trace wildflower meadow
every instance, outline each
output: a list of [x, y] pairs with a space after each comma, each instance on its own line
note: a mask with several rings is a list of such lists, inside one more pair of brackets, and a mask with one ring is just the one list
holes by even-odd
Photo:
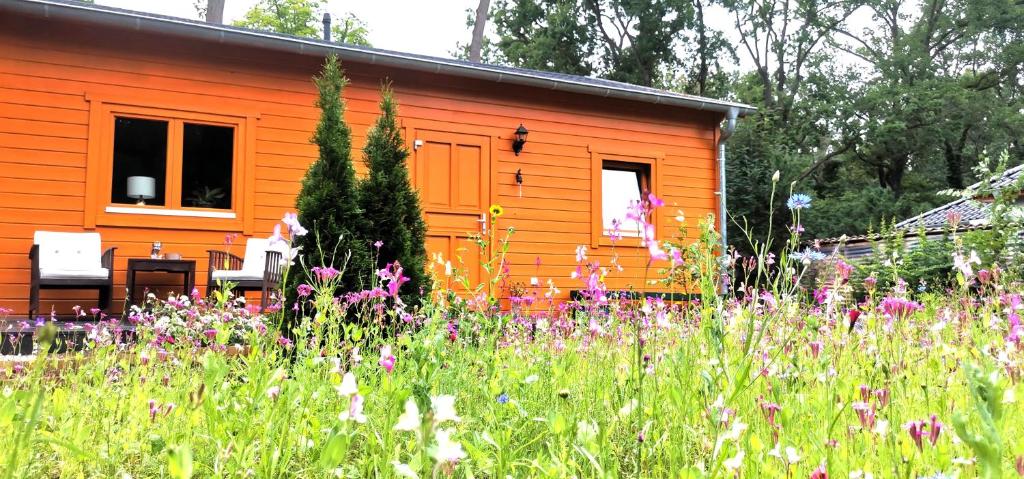
[[[876, 274], [861, 275], [841, 258], [825, 258], [803, 242], [796, 227], [783, 247], [751, 241], [758, 253], [749, 257], [717, 255], [718, 238], [705, 219], [698, 240], [655, 240], [648, 220], [661, 202], [652, 195], [629, 214], [644, 232], [652, 265], [638, 272], [588, 260], [586, 246], [577, 250], [578, 267], [564, 272], [578, 281], [582, 295], [572, 302], [557, 303], [543, 281], [513, 295], [505, 285], [504, 253], [515, 247], [513, 230], [476, 239], [493, 253], [480, 259], [490, 274], [481, 285], [469, 284], [454, 258], [430, 258], [433, 290], [416, 309], [404, 304], [397, 290], [407, 278], [395, 262], [376, 272], [374, 287], [338, 296], [335, 291], [345, 265], [307, 265], [300, 254], [289, 268], [306, 268], [308, 281], [286, 295], [296, 301], [257, 313], [229, 293], [156, 298], [127, 312], [135, 332], [129, 336], [120, 321], [101, 318], [78, 353], [46, 354], [54, 338], [50, 325], [40, 329], [34, 363], [5, 366], [0, 391], [0, 477], [732, 477], [872, 478], [1012, 477], [1024, 474], [1024, 417], [1021, 413], [1021, 279], [1000, 264], [985, 264], [969, 251], [957, 251], [952, 287], [920, 292], [894, 277], [883, 290]], [[609, 291], [604, 280], [611, 274], [636, 276], [636, 292]], [[794, 225], [813, 211], [810, 197], [795, 194], [789, 201]], [[293, 241], [306, 230], [290, 214], [274, 240]], [[684, 299], [669, 300], [637, 293], [646, 287], [689, 293]]]

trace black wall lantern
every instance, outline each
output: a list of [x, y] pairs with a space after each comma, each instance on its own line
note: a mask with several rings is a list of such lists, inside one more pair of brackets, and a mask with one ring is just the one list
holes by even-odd
[[529, 132], [521, 123], [515, 131], [515, 137], [512, 144], [512, 148], [516, 156], [518, 156], [526, 142], [526, 139]]

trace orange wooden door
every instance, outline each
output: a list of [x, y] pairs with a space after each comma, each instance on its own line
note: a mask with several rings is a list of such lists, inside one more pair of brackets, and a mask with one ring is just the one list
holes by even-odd
[[486, 251], [481, 251], [473, 236], [485, 233], [489, 227], [487, 211], [490, 203], [490, 137], [429, 130], [415, 130], [413, 173], [416, 185], [419, 190], [427, 227], [426, 249], [430, 258], [439, 253], [456, 268], [461, 269], [468, 276], [471, 289], [485, 280], [482, 265]]

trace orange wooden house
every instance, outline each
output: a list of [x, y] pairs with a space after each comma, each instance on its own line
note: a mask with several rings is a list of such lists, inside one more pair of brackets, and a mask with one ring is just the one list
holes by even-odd
[[[428, 249], [451, 259], [480, 228], [516, 229], [509, 258], [515, 281], [553, 278], [564, 296], [580, 286], [571, 277], [577, 244], [589, 246], [591, 258], [609, 263], [608, 212], [648, 188], [667, 202], [655, 221], [661, 235], [673, 235], [679, 209], [690, 219], [721, 213], [720, 123], [753, 110], [744, 105], [590, 78], [494, 66], [331, 43], [62, 0], [6, 0], [0, 3], [0, 306], [25, 315], [30, 277], [28, 253], [35, 231], [100, 232], [104, 248], [116, 245], [114, 312], [124, 295], [126, 259], [149, 256], [153, 241], [197, 263], [199, 288], [204, 287], [207, 249], [222, 248], [226, 234], [265, 238], [285, 212], [293, 211], [302, 176], [318, 151], [309, 141], [318, 117], [312, 80], [328, 52], [337, 53], [351, 82], [344, 94], [357, 150], [378, 113], [379, 86], [385, 78], [393, 82], [414, 176], [429, 227]], [[94, 292], [61, 291], [44, 293], [42, 311], [70, 312], [72, 304], [95, 305]], [[156, 179], [156, 195], [143, 207], [127, 196], [126, 178], [142, 174]], [[639, 271], [645, 259], [636, 239], [616, 247], [624, 265]], [[490, 204], [500, 204], [505, 212], [493, 226], [482, 221]], [[530, 131], [520, 153], [512, 151], [515, 132], [520, 123]], [[610, 281], [613, 288], [637, 283], [629, 271]]]

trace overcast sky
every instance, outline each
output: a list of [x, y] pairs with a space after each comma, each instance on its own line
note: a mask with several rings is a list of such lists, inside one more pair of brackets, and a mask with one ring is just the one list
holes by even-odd
[[[328, 0], [327, 9], [335, 19], [347, 12], [353, 13], [368, 25], [369, 40], [374, 47], [436, 56], [449, 57], [457, 42], [468, 43], [471, 33], [466, 24], [466, 8], [476, 8], [478, 0]], [[193, 19], [198, 19], [194, 0], [96, 0], [97, 4]], [[225, 23], [229, 23], [243, 16], [259, 0], [226, 0], [224, 16]]]

